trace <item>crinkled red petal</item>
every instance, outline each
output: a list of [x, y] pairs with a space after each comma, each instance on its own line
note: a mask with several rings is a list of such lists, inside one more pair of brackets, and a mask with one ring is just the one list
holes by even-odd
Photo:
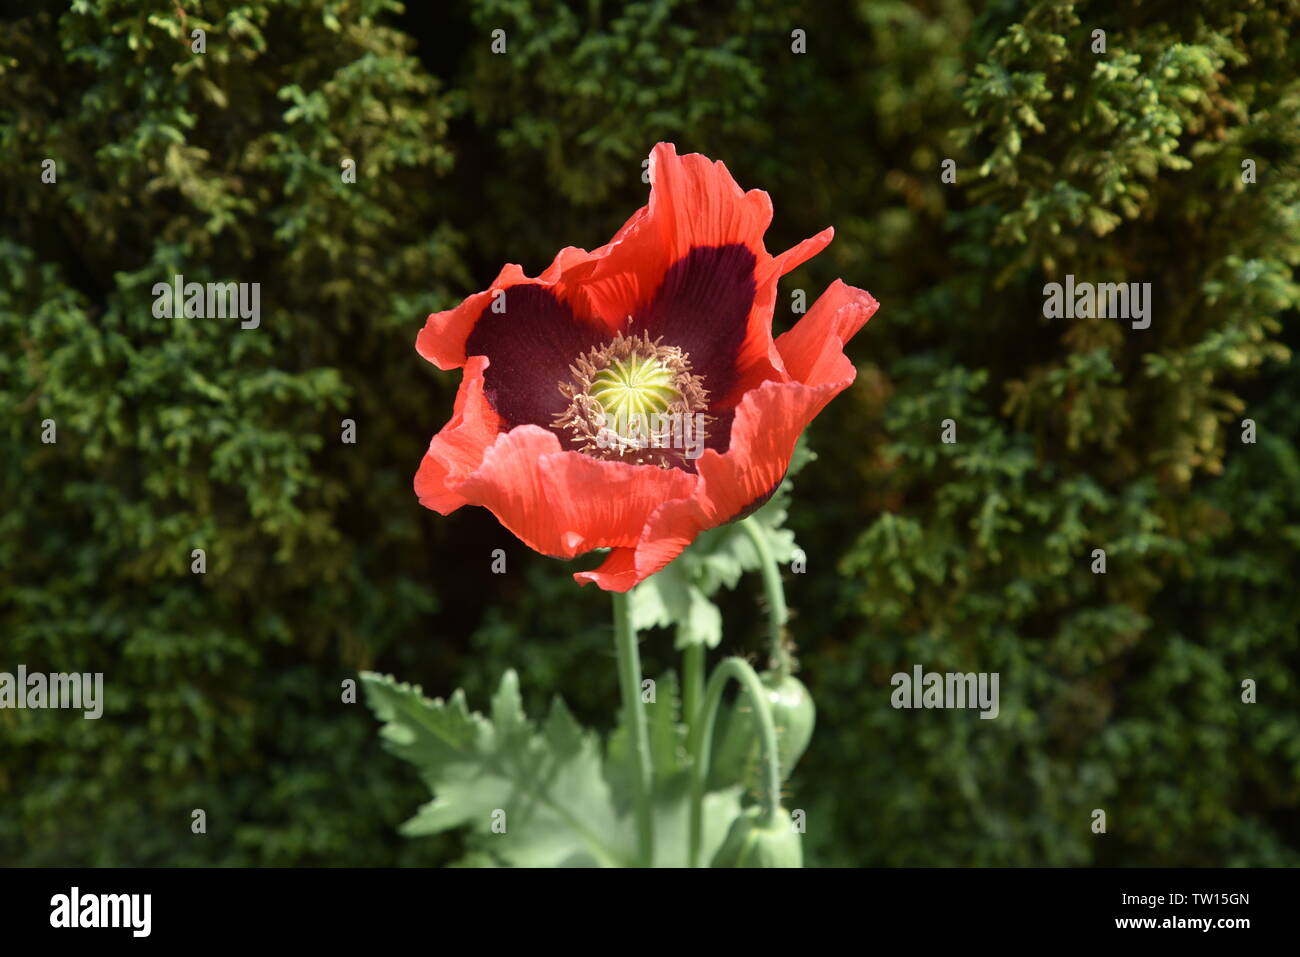
[[652, 512], [663, 502], [691, 495], [697, 477], [679, 470], [601, 460], [577, 452], [562, 451], [556, 434], [536, 426], [522, 426], [501, 435], [486, 452], [478, 468], [458, 484], [455, 491], [469, 501], [489, 508], [503, 525], [533, 549], [553, 557], [569, 558], [594, 548], [631, 546], [638, 542]]

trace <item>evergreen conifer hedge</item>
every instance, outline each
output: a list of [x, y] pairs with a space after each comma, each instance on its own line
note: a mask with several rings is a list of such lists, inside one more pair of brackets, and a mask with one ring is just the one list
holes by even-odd
[[[809, 570], [786, 576], [804, 679], [818, 702], [818, 733], [791, 786], [811, 864], [1300, 864], [1300, 372], [1293, 357], [1300, 290], [1300, 5], [1293, 1], [862, 0], [858, 3], [463, 0], [407, 9], [386, 0], [31, 1], [0, 21], [0, 669], [105, 672], [105, 719], [73, 722], [66, 712], [0, 710], [0, 864], [439, 864], [459, 857], [455, 838], [404, 841], [395, 829], [427, 795], [412, 773], [379, 749], [370, 713], [342, 699], [344, 682], [371, 667], [482, 703], [505, 666], [518, 669], [530, 705], [561, 692], [581, 719], [609, 713], [607, 604], [475, 509], [442, 521], [416, 504], [410, 482], [429, 436], [447, 417], [453, 388], [411, 348], [424, 317], [483, 287], [507, 260], [535, 275], [561, 245], [600, 245], [646, 197], [641, 162], [659, 139], [724, 160], [739, 181], [773, 195], [772, 249], [835, 225], [830, 250], [782, 282], [776, 323], [788, 328], [796, 289], [814, 295], [838, 275], [872, 290], [882, 314], [851, 346], [860, 379], [810, 430], [819, 463], [795, 479], [790, 516]], [[891, 708], [891, 674], [927, 669], [1000, 673], [1001, 716]], [[156, 317], [153, 286], [184, 280], [260, 284], [261, 322]], [[1044, 316], [1045, 286], [1071, 282], [1150, 284], [1150, 319]], [[761, 654], [762, 623], [746, 595], [728, 594], [723, 652]], [[670, 665], [670, 636], [646, 635], [647, 672]], [[508, 574], [491, 574], [494, 548], [506, 550]], [[191, 833], [192, 809], [206, 810], [207, 834]]]

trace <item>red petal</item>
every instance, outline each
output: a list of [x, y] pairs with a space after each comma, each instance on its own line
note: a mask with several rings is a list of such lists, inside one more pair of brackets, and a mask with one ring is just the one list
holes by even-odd
[[498, 289], [507, 289], [525, 279], [522, 269], [518, 264], [506, 264], [488, 289], [470, 296], [452, 309], [430, 314], [417, 337], [416, 348], [420, 355], [444, 371], [460, 368], [466, 363], [465, 344], [476, 322]]
[[678, 156], [672, 143], [658, 143], [652, 151], [649, 164], [650, 202], [627, 221], [598, 258], [578, 268], [572, 275], [581, 285], [580, 294], [590, 311], [616, 324], [650, 302], [669, 267], [696, 247], [743, 244], [763, 263], [768, 257], [761, 240], [773, 216], [769, 196], [760, 190], [742, 191], [721, 162], [714, 162], [699, 154]]
[[796, 441], [805, 428], [832, 398], [853, 381], [853, 371], [850, 365], [850, 375], [842, 381], [810, 387], [797, 382], [781, 383], [769, 381], [745, 396], [738, 407], [732, 429], [730, 445], [725, 455], [707, 449], [699, 458], [697, 468], [701, 481], [696, 497], [707, 528], [726, 523], [738, 517], [756, 502], [770, 495], [785, 475]]
[[[469, 296], [454, 308], [429, 315], [417, 338], [416, 347], [418, 353], [444, 371], [462, 367], [466, 361], [465, 345], [477, 321], [497, 291], [523, 284], [536, 284], [550, 287], [557, 298], [566, 303], [582, 318], [599, 316], [579, 306], [584, 300], [569, 278], [570, 273], [607, 255], [610, 245], [592, 252], [575, 247], [564, 247], [537, 279], [528, 278], [519, 264], [506, 264], [487, 290]], [[607, 326], [612, 334], [619, 326], [615, 324]]]
[[772, 337], [772, 322], [779, 279], [823, 250], [833, 238], [834, 228], [828, 228], [775, 257], [767, 257], [766, 262], [761, 259], [755, 270], [756, 290], [745, 339], [737, 363], [737, 381], [729, 393], [711, 404], [716, 409], [733, 408], [743, 395], [768, 378], [782, 377], [783, 363]]
[[636, 547], [613, 548], [599, 567], [591, 571], [575, 573], [573, 577], [580, 584], [597, 584], [600, 588], [608, 591], [625, 592], [648, 576], [637, 575], [636, 566]]
[[665, 501], [690, 496], [697, 479], [684, 471], [601, 460], [580, 453], [562, 450], [556, 434], [536, 426], [520, 426], [501, 436], [483, 457], [480, 467], [459, 485], [457, 492], [474, 503], [489, 508], [502, 524], [534, 550], [565, 559], [598, 547], [635, 546], [653, 510]]
[[635, 546], [614, 548], [599, 567], [590, 571], [576, 573], [573, 578], [581, 584], [594, 583], [604, 590], [624, 592], [663, 568], [679, 555], [696, 537], [702, 529], [699, 512], [692, 497], [663, 503], [652, 513]]
[[816, 302], [806, 315], [789, 331], [777, 338], [776, 347], [784, 361], [786, 371], [794, 379], [812, 386], [851, 378], [854, 371], [852, 364], [843, 353], [843, 347], [874, 314], [880, 304], [869, 293], [836, 280]]
[[472, 357], [466, 364], [451, 419], [432, 440], [415, 477], [415, 490], [421, 504], [445, 515], [468, 502], [455, 488], [479, 466], [487, 449], [495, 440], [501, 428], [501, 420], [483, 395], [484, 375], [489, 361], [484, 357]]

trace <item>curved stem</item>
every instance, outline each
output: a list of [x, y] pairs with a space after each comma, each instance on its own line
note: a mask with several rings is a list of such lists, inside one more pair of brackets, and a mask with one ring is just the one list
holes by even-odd
[[624, 715], [635, 764], [635, 810], [638, 833], [639, 866], [649, 867], [653, 865], [653, 821], [651, 804], [653, 777], [647, 720], [639, 698], [642, 675], [635, 629], [631, 625], [628, 595], [615, 592], [612, 594], [614, 614], [614, 633], [618, 659], [618, 668]]
[[772, 667], [782, 679], [791, 673], [791, 660], [785, 637], [785, 627], [789, 617], [779, 567], [773, 555], [762, 530], [752, 515], [738, 523], [748, 536], [759, 556], [761, 573], [767, 600]]
[[696, 868], [701, 836], [703, 794], [710, 762], [713, 731], [722, 695], [728, 679], [735, 678], [750, 699], [758, 719], [762, 758], [764, 766], [760, 798], [766, 823], [773, 822], [780, 808], [780, 791], [781, 783], [776, 731], [766, 690], [752, 667], [741, 658], [733, 657], [721, 662], [711, 676], [705, 691], [704, 701], [691, 735], [690, 752], [694, 757], [691, 772], [691, 798], [688, 843], [688, 866]]

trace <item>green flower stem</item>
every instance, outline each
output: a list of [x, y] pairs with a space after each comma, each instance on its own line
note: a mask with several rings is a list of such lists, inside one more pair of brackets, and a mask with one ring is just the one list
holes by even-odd
[[626, 723], [635, 761], [635, 808], [638, 834], [639, 866], [649, 867], [653, 865], [654, 842], [652, 809], [653, 777], [647, 720], [640, 699], [642, 675], [636, 633], [631, 623], [628, 594], [613, 592], [615, 645], [617, 650], [619, 677]]
[[696, 868], [701, 836], [703, 795], [710, 763], [713, 732], [722, 695], [728, 679], [735, 678], [750, 699], [758, 718], [762, 757], [764, 768], [760, 798], [764, 825], [774, 825], [780, 808], [781, 779], [776, 733], [767, 692], [753, 668], [741, 658], [733, 657], [721, 662], [710, 677], [705, 693], [702, 711], [691, 735], [690, 752], [694, 757], [691, 773], [691, 799], [688, 841], [688, 865]]
[[705, 649], [703, 644], [697, 643], [687, 646], [683, 653], [683, 712], [689, 741], [699, 720], [698, 713], [704, 690], [704, 673]]
[[765, 536], [754, 517], [750, 516], [737, 523], [748, 536], [759, 556], [760, 566], [768, 607], [769, 632], [772, 666], [779, 677], [783, 678], [789, 675], [791, 670], [791, 661], [785, 638], [785, 628], [788, 618], [788, 614], [779, 567], [772, 553]]

